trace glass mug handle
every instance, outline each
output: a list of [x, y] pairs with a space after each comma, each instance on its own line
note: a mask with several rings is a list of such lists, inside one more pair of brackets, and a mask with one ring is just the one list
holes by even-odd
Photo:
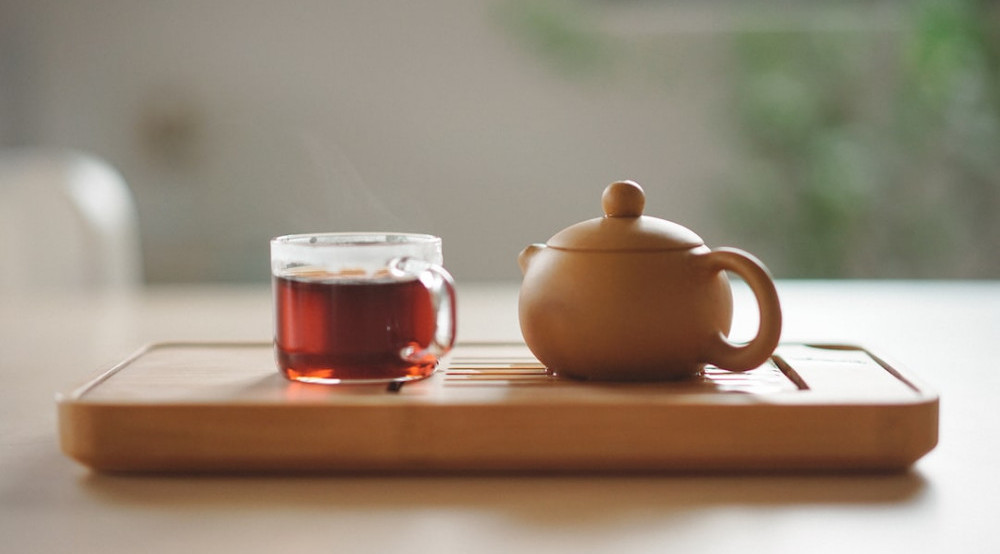
[[421, 361], [429, 356], [439, 359], [452, 350], [456, 337], [456, 297], [454, 281], [449, 272], [439, 265], [412, 257], [400, 257], [389, 262], [389, 270], [398, 276], [415, 275], [428, 291], [435, 316], [435, 328], [430, 342], [423, 350], [408, 346], [400, 354], [403, 359], [410, 361]]
[[702, 258], [710, 271], [717, 272], [725, 270], [732, 271], [745, 280], [752, 290], [759, 308], [759, 323], [757, 335], [748, 343], [741, 345], [730, 342], [727, 337], [720, 333], [711, 345], [707, 362], [729, 371], [744, 371], [758, 367], [767, 361], [779, 343], [783, 318], [775, 285], [767, 269], [757, 258], [742, 250], [722, 247], [704, 254]]

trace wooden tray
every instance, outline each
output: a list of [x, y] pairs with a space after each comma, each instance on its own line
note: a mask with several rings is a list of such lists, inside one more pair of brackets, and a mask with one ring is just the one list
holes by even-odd
[[95, 470], [133, 472], [425, 472], [600, 471], [784, 471], [791, 470], [880, 471], [905, 469], [937, 445], [938, 398], [912, 378], [862, 349], [848, 346], [781, 345], [769, 363], [741, 375], [707, 367], [705, 375], [682, 382], [647, 384], [573, 382], [549, 375], [523, 344], [460, 344], [433, 377], [398, 387], [368, 385], [328, 386], [288, 382], [276, 372], [270, 343], [164, 343], [148, 346], [85, 385], [57, 397], [61, 445], [66, 454]]

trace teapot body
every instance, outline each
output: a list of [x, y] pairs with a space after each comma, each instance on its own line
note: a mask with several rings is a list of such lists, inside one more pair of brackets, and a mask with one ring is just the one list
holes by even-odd
[[555, 374], [579, 379], [647, 381], [684, 378], [702, 371], [713, 344], [728, 334], [732, 320], [732, 294], [725, 272], [708, 270], [700, 261], [710, 250], [704, 246], [682, 249], [644, 252], [626, 251], [577, 251], [537, 246], [531, 246], [530, 259], [522, 261], [524, 275], [519, 298], [519, 320], [524, 340], [534, 355]]
[[[734, 248], [709, 249], [698, 235], [676, 223], [643, 215], [645, 197], [642, 188], [634, 181], [619, 181], [607, 186], [601, 198], [604, 216], [573, 224], [552, 236], [547, 243], [527, 246], [517, 259], [524, 275], [519, 296], [519, 321], [527, 347], [555, 374], [583, 379], [649, 381], [683, 378], [700, 372], [707, 363], [729, 371], [749, 371], [765, 363], [778, 345], [781, 329], [781, 311], [776, 289], [767, 268], [751, 254]], [[758, 334], [744, 345], [729, 342], [733, 302], [726, 271], [733, 271], [749, 285], [759, 308]]]

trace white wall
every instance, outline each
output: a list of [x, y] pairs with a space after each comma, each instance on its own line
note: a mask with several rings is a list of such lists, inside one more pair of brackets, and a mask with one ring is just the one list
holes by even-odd
[[[321, 1], [249, 2], [231, 0], [163, 2], [18, 0], [3, 3], [5, 92], [0, 97], [0, 141], [74, 147], [101, 155], [120, 168], [138, 197], [148, 280], [264, 280], [267, 276], [267, 238], [277, 234], [308, 231], [393, 229], [436, 233], [444, 237], [446, 264], [460, 280], [518, 279], [515, 256], [526, 243], [543, 241], [566, 225], [600, 214], [600, 194], [606, 183], [630, 177], [647, 187], [647, 213], [688, 224], [712, 245], [740, 243], [721, 231], [713, 202], [727, 164], [724, 46], [709, 34], [666, 17], [648, 18], [640, 10], [661, 8], [643, 3], [602, 4], [579, 26], [609, 46], [612, 55], [578, 71], [566, 70], [512, 23], [528, 5], [514, 0], [429, 0], [422, 2]], [[575, 17], [574, 4], [551, 2], [551, 8]], [[689, 9], [677, 14], [708, 21]]]

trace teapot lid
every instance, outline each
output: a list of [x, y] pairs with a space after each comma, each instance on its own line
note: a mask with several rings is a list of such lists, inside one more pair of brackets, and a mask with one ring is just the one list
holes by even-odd
[[642, 215], [645, 203], [644, 190], [634, 181], [618, 181], [605, 188], [602, 198], [604, 217], [587, 220], [568, 227], [554, 235], [548, 242], [548, 246], [565, 250], [586, 251], [652, 251], [688, 249], [705, 244], [701, 238], [688, 228], [666, 220]]

